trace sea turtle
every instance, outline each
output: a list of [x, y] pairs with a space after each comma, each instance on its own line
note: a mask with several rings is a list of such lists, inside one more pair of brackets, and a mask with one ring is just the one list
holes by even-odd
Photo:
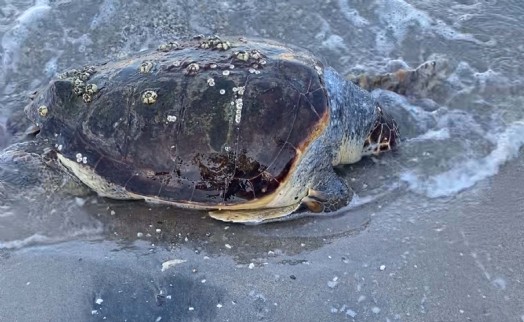
[[[365, 155], [376, 155], [394, 148], [400, 140], [396, 123], [377, 103], [367, 91], [340, 76], [334, 69], [326, 66], [307, 51], [265, 39], [197, 37], [180, 43], [170, 42], [153, 51], [139, 54], [126, 59], [66, 72], [33, 96], [24, 112], [39, 130], [36, 140], [11, 146], [0, 155], [0, 164], [5, 168], [9, 160], [27, 164], [36, 169], [45, 159], [54, 187], [62, 176], [75, 183], [78, 179], [101, 196], [116, 199], [139, 199], [186, 208], [208, 210], [212, 217], [226, 221], [256, 223], [286, 218], [302, 209], [317, 213], [334, 211], [348, 204], [351, 198], [350, 187], [334, 171], [335, 166], [357, 162]], [[400, 88], [409, 83], [417, 71], [403, 72], [373, 79], [358, 77], [356, 83]]]

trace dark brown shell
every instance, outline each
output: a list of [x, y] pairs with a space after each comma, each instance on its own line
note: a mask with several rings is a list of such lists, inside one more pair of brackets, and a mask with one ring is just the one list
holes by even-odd
[[[31, 117], [41, 126], [41, 136], [49, 139], [62, 155], [91, 168], [105, 179], [135, 194], [180, 203], [190, 202], [206, 206], [236, 204], [271, 194], [287, 179], [300, 159], [300, 154], [324, 129], [329, 116], [327, 94], [322, 81], [322, 65], [308, 53], [264, 40], [227, 39], [232, 48], [224, 51], [205, 44], [206, 38], [163, 47], [159, 50], [120, 61], [104, 64], [90, 69], [77, 80], [82, 71], [66, 74], [63, 79], [54, 81], [33, 103]], [[157, 97], [144, 104], [144, 95], [148, 90]], [[43, 105], [47, 107], [47, 114], [43, 116], [33, 112]], [[96, 84], [96, 92], [87, 93], [86, 87], [90, 84]], [[236, 120], [240, 100], [241, 104], [240, 123]]]

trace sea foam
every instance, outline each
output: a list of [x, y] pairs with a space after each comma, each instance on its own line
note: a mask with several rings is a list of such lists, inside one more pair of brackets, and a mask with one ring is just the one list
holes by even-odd
[[410, 171], [405, 172], [400, 175], [400, 179], [406, 183], [411, 190], [417, 193], [423, 194], [431, 198], [450, 196], [471, 187], [480, 181], [497, 174], [501, 166], [507, 162], [517, 157], [521, 148], [524, 144], [524, 120], [519, 120], [508, 126], [503, 132], [489, 135], [496, 137], [496, 143], [495, 147], [489, 154], [484, 157], [470, 160], [460, 163], [448, 170], [425, 178]]

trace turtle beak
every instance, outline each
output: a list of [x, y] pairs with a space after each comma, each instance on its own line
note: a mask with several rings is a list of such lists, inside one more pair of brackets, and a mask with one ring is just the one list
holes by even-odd
[[379, 106], [376, 107], [377, 116], [376, 120], [364, 144], [364, 154], [368, 155], [372, 154], [377, 155], [384, 152], [395, 149], [400, 143], [400, 137], [396, 121]]

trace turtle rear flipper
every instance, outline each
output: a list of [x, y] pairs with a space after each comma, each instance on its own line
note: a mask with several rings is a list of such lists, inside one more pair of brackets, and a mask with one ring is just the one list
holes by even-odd
[[348, 79], [360, 87], [371, 92], [375, 89], [382, 89], [391, 91], [403, 95], [423, 95], [437, 85], [442, 81], [447, 70], [448, 64], [445, 59], [427, 61], [420, 65], [415, 69], [400, 69], [394, 72], [378, 75], [373, 75], [363, 74], [356, 76], [349, 76]]
[[300, 204], [294, 204], [289, 206], [278, 208], [253, 209], [237, 210], [219, 210], [209, 211], [209, 216], [215, 219], [227, 222], [241, 223], [246, 224], [258, 224], [270, 221], [277, 221], [283, 217], [287, 217], [294, 212], [300, 207]]
[[326, 174], [321, 175], [322, 181], [316, 184], [313, 188], [308, 190], [308, 195], [301, 200], [302, 204], [310, 211], [314, 213], [331, 212], [335, 211], [347, 205], [351, 198], [352, 194], [346, 183], [332, 171], [331, 171]]

